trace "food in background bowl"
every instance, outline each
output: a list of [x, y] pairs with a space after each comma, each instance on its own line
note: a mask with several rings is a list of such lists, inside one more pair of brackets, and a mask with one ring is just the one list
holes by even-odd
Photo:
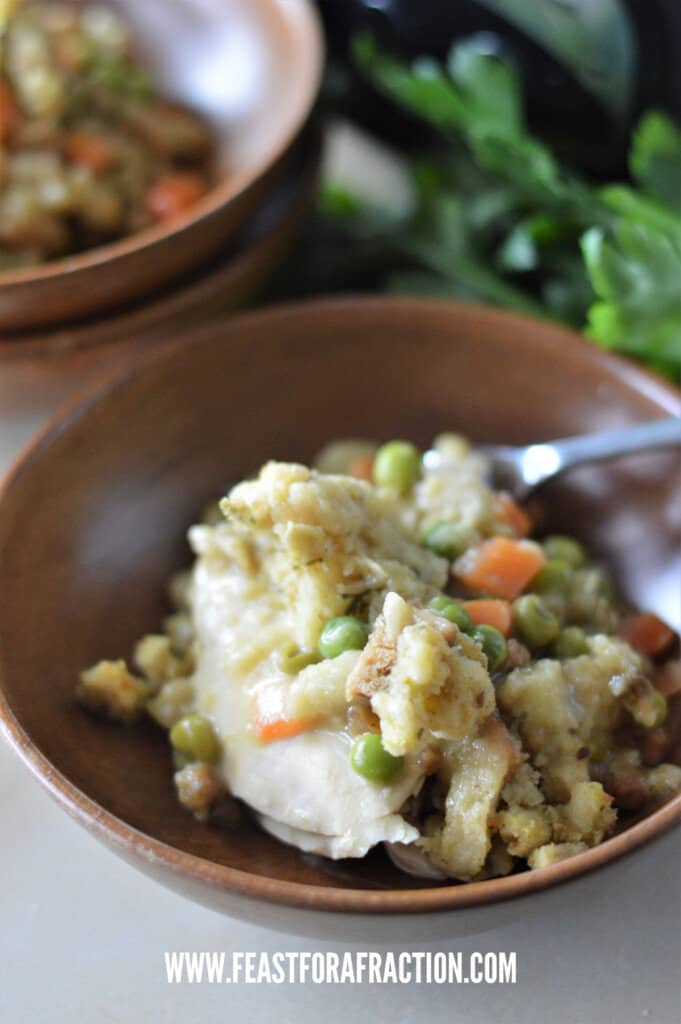
[[201, 116], [161, 97], [142, 63], [136, 57], [126, 25], [116, 13], [105, 7], [11, 0], [2, 29], [3, 66], [0, 78], [0, 271], [21, 269], [130, 235], [153, 224], [173, 219], [202, 197], [210, 186], [212, 137]]
[[256, 478], [241, 483], [188, 534], [197, 562], [170, 585], [176, 611], [165, 622], [165, 633], [143, 637], [133, 656], [138, 676], [121, 661], [103, 661], [83, 673], [78, 693], [83, 705], [128, 722], [146, 712], [170, 733], [179, 801], [200, 818], [210, 818], [228, 793], [251, 806], [264, 828], [287, 843], [330, 858], [361, 857], [380, 842], [404, 871], [429, 877], [477, 880], [554, 863], [603, 841], [617, 826], [618, 811], [637, 811], [664, 801], [681, 789], [681, 768], [674, 761], [680, 720], [681, 666], [670, 660], [678, 640], [665, 623], [622, 606], [604, 569], [592, 563], [578, 541], [560, 535], [532, 542], [528, 512], [488, 485], [486, 461], [459, 437], [444, 434], [423, 456], [408, 442], [337, 442], [322, 452], [313, 470], [297, 464], [268, 462]]

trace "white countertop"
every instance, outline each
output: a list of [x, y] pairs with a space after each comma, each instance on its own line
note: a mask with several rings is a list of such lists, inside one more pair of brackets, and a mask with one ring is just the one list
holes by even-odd
[[[336, 986], [168, 985], [164, 975], [164, 951], [283, 951], [345, 948], [278, 934], [227, 919], [164, 890], [104, 849], [56, 806], [10, 751], [0, 743], [0, 882], [2, 889], [0, 944], [0, 1021], [24, 1024], [72, 1024], [76, 1021], [110, 1024], [223, 1024], [226, 1020], [251, 1024], [318, 1024], [374, 1024], [378, 1021], [394, 1024], [490, 1024], [547, 1024], [591, 1024], [597, 1020], [623, 1024], [678, 1024], [681, 1017], [679, 964], [681, 960], [681, 829], [592, 878], [586, 888], [563, 887], [535, 902], [523, 902], [518, 920], [487, 933], [429, 947], [455, 951], [516, 951], [519, 957], [517, 986]], [[0, 474], [45, 416], [29, 399], [10, 406], [0, 400]], [[5, 369], [0, 363], [0, 386]]]

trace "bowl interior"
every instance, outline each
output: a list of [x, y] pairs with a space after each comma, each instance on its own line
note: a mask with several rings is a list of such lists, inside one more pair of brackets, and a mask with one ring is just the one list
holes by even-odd
[[217, 165], [220, 176], [239, 179], [270, 162], [296, 131], [307, 113], [318, 73], [318, 55], [310, 48], [312, 18], [307, 0], [289, 0], [284, 4], [261, 0], [153, 0], [110, 0], [111, 6], [119, 11], [131, 27], [136, 49], [162, 86], [164, 93], [202, 113], [212, 124], [217, 140]]
[[[102, 657], [128, 656], [137, 637], [156, 628], [165, 611], [165, 581], [173, 570], [189, 561], [184, 532], [205, 503], [268, 458], [309, 459], [322, 444], [337, 436], [410, 437], [425, 445], [439, 430], [459, 430], [480, 441], [520, 442], [563, 436], [681, 411], [681, 400], [672, 389], [552, 327], [489, 311], [434, 303], [375, 301], [321, 303], [256, 314], [213, 327], [173, 348], [65, 420], [34, 448], [9, 480], [0, 507], [0, 680], [10, 709], [29, 739], [71, 783], [122, 821], [179, 850], [262, 876], [338, 888], [410, 889], [423, 884], [396, 872], [378, 851], [363, 861], [331, 864], [305, 856], [270, 839], [244, 816], [224, 829], [200, 825], [181, 810], [174, 797], [168, 749], [161, 733], [150, 726], [128, 729], [97, 722], [73, 706], [72, 693], [79, 670]], [[613, 564], [629, 596], [677, 620], [680, 537], [678, 498], [681, 470], [678, 454], [624, 460], [574, 475], [544, 493], [548, 528], [573, 531]]]

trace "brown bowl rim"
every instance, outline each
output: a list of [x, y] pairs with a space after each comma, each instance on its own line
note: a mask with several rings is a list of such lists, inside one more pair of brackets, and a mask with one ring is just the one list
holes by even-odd
[[301, 104], [286, 136], [274, 147], [269, 150], [265, 159], [237, 174], [230, 174], [225, 177], [187, 210], [168, 223], [151, 226], [117, 240], [22, 270], [0, 272], [0, 290], [65, 278], [82, 271], [104, 265], [144, 251], [198, 226], [229, 206], [236, 206], [248, 192], [266, 178], [269, 171], [277, 165], [305, 125], [319, 92], [324, 64], [325, 44], [319, 13], [309, 0], [304, 0], [299, 8], [301, 15], [282, 15], [298, 18], [302, 35], [301, 53], [309, 70], [305, 90], [305, 102]]
[[[409, 890], [343, 889], [281, 880], [236, 869], [172, 847], [127, 824], [77, 788], [42, 753], [17, 720], [2, 689], [0, 679], [0, 733], [50, 794], [75, 820], [121, 853], [132, 853], [150, 864], [159, 864], [175, 875], [187, 876], [197, 883], [274, 904], [310, 910], [362, 914], [411, 914], [449, 911], [522, 897], [557, 886], [612, 863], [667, 831], [681, 820], [681, 793], [625, 830], [597, 846], [551, 866], [486, 881]], [[348, 296], [282, 303], [204, 326], [200, 332], [185, 332], [165, 348], [137, 361], [134, 365], [88, 387], [84, 393], [69, 400], [20, 453], [0, 483], [0, 506], [20, 476], [49, 448], [51, 442], [101, 399], [122, 388], [131, 377], [178, 351], [195, 345], [216, 343], [216, 331], [238, 331], [244, 322], [259, 321], [265, 325], [282, 317], [329, 313], [351, 315], [355, 309], [388, 317], [401, 308], [423, 313], [448, 307], [453, 316], [480, 322], [480, 317], [497, 326], [543, 323], [525, 316], [473, 304], [434, 299]], [[681, 390], [660, 376], [610, 352], [600, 350], [577, 333], [547, 322], [552, 338], [587, 349], [591, 358], [625, 382], [634, 380], [640, 390], [677, 415], [681, 415]]]

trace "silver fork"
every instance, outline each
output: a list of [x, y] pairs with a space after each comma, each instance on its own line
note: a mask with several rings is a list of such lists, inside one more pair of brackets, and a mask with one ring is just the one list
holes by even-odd
[[550, 441], [521, 447], [489, 445], [476, 446], [490, 461], [491, 476], [495, 486], [508, 491], [521, 500], [525, 499], [534, 488], [569, 469], [587, 464], [611, 459], [618, 456], [667, 447], [681, 447], [681, 417], [671, 417], [611, 431]]

